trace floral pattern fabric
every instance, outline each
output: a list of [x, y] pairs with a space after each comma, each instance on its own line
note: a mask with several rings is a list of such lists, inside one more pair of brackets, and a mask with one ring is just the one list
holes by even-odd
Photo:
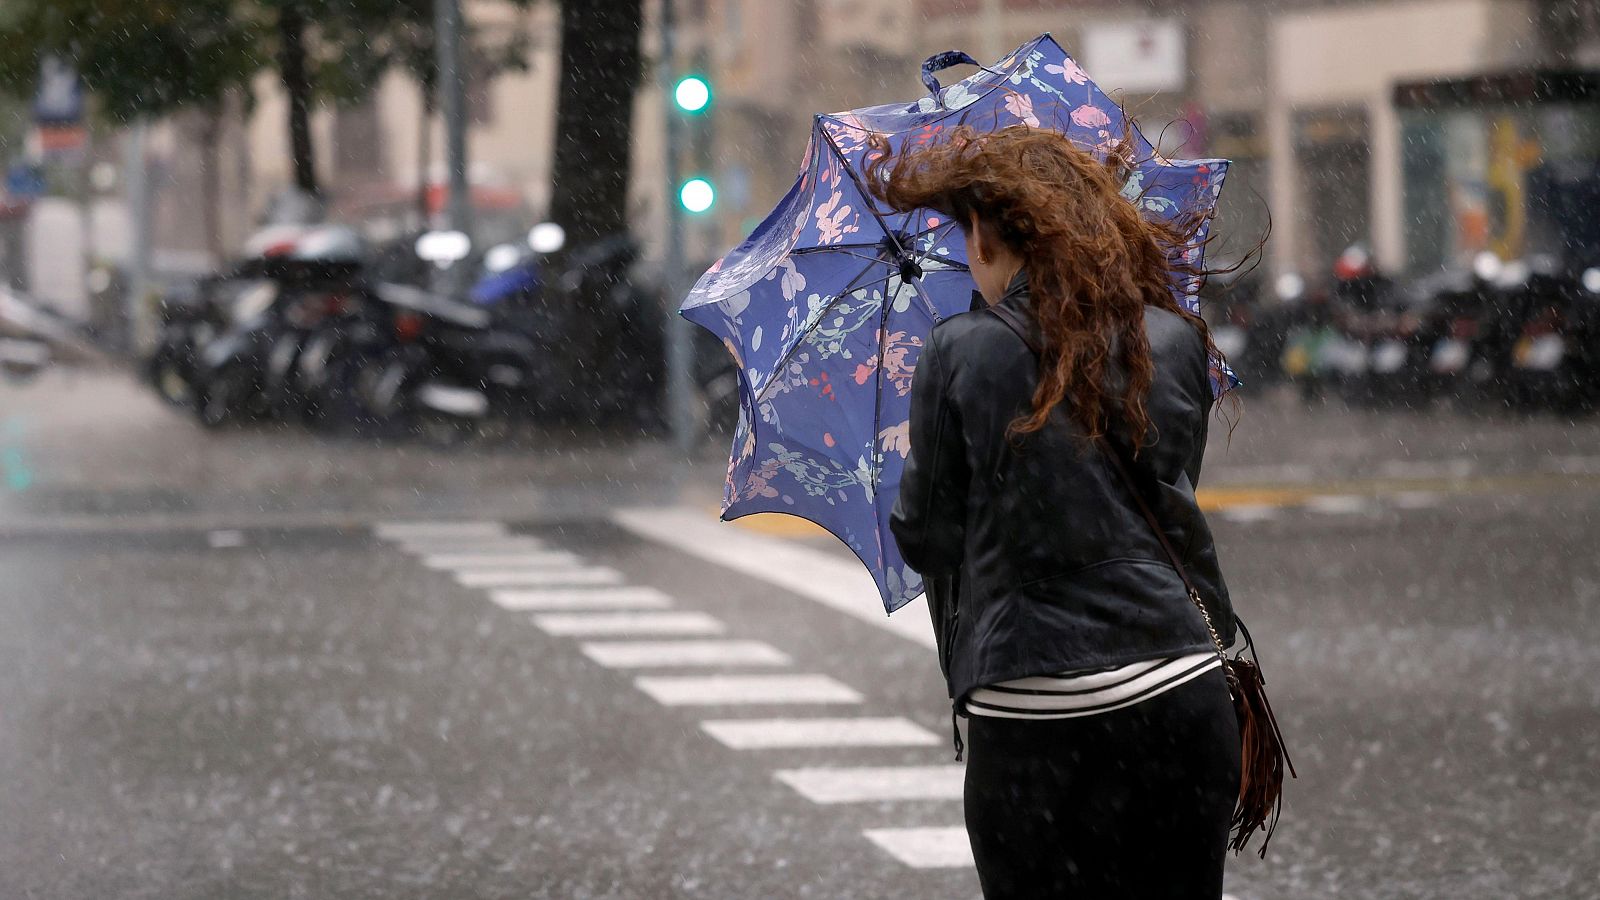
[[[1056, 130], [1102, 158], [1121, 149], [1123, 113], [1049, 35], [1041, 35], [996, 64], [915, 103], [883, 105], [817, 117], [795, 184], [762, 223], [699, 278], [682, 306], [682, 315], [720, 336], [739, 367], [742, 411], [731, 451], [723, 508], [725, 520], [760, 512], [787, 512], [816, 522], [847, 544], [873, 574], [887, 611], [893, 611], [922, 593], [922, 578], [902, 561], [887, 524], [909, 444], [909, 393], [921, 349], [936, 321], [969, 310], [974, 286], [968, 274], [962, 237], [955, 224], [926, 209], [894, 214], [875, 207], [863, 188], [874, 133], [895, 148], [944, 140], [957, 125], [992, 130], [1019, 124]], [[1213, 209], [1227, 169], [1226, 160], [1165, 160], [1136, 129], [1132, 157], [1139, 161], [1122, 191], [1148, 218], [1165, 219]], [[1196, 285], [1174, 276], [1172, 291], [1194, 307]], [[1185, 261], [1199, 262], [1204, 249], [1204, 231], [1181, 252]], [[1231, 374], [1219, 369], [1219, 384], [1228, 384]]]

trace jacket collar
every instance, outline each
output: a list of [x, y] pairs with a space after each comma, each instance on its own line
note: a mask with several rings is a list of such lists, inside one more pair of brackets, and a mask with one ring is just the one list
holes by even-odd
[[[1028, 278], [1025, 266], [1017, 272], [1008, 284], [999, 303], [1010, 303], [1021, 309], [1027, 309], [1029, 296]], [[972, 291], [970, 311], [976, 311], [984, 309], [988, 304], [979, 291]]]
[[996, 306], [1005, 306], [1021, 314], [1018, 318], [1025, 322], [1036, 347], [1044, 344], [1043, 334], [1033, 313], [1027, 273], [1025, 267], [1017, 273], [1009, 283], [1004, 294]]

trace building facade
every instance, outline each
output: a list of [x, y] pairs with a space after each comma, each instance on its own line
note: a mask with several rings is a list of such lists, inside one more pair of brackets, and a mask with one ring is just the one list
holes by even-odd
[[[1268, 268], [1320, 277], [1344, 245], [1368, 243], [1379, 265], [1394, 272], [1438, 262], [1440, 254], [1407, 246], [1429, 238], [1407, 222], [1423, 213], [1407, 207], [1405, 128], [1395, 95], [1401, 85], [1533, 67], [1594, 65], [1595, 17], [1584, 13], [1558, 22], [1538, 0], [1283, 0], [1194, 0], [1172, 3], [1046, 0], [676, 0], [678, 68], [706, 73], [715, 92], [710, 112], [687, 127], [683, 169], [713, 179], [719, 198], [710, 212], [688, 218], [690, 263], [707, 262], [750, 230], [793, 183], [814, 114], [922, 96], [919, 61], [937, 51], [961, 48], [987, 61], [1047, 30], [1137, 117], [1144, 131], [1169, 155], [1220, 156], [1234, 160], [1217, 225], [1219, 254], [1238, 256], [1270, 229]], [[559, 54], [559, 11], [550, 3], [523, 12], [484, 0], [467, 4], [467, 17], [477, 29], [524, 28], [533, 47], [528, 71], [503, 74], [469, 88], [471, 176], [475, 202], [489, 228], [508, 234], [537, 220], [548, 205]], [[415, 226], [443, 174], [439, 117], [425, 117], [418, 88], [401, 74], [390, 74], [367, 103], [351, 108], [321, 107], [314, 116], [322, 169], [335, 215], [369, 222], [377, 232]], [[289, 178], [282, 93], [264, 80], [249, 121], [222, 131], [224, 182], [230, 221], [195, 232], [238, 236]], [[635, 107], [633, 216], [648, 253], [658, 254], [672, 188], [664, 183], [665, 86], [655, 67], [646, 71]], [[193, 124], [166, 144], [168, 170], [181, 174], [193, 153]], [[195, 190], [174, 180], [167, 191], [170, 221], [182, 220]], [[660, 0], [647, 0], [646, 59], [658, 58]]]

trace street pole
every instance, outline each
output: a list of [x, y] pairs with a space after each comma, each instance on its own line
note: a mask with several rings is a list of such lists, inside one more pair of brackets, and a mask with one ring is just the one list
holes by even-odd
[[126, 335], [127, 349], [135, 355], [140, 354], [152, 343], [152, 330], [147, 302], [149, 291], [152, 252], [151, 193], [146, 159], [148, 130], [147, 120], [140, 118], [134, 122], [124, 138], [123, 180], [132, 235], [125, 301]]
[[666, 351], [668, 416], [674, 443], [684, 453], [692, 450], [697, 438], [693, 407], [694, 399], [692, 324], [680, 316], [677, 310], [684, 273], [684, 221], [677, 194], [680, 177], [679, 155], [682, 141], [682, 117], [672, 101], [676, 75], [675, 20], [674, 0], [661, 0], [660, 26], [661, 96], [665, 119], [664, 191], [666, 237], [664, 278], [666, 310], [664, 343]]
[[[465, 89], [461, 70], [460, 47], [461, 17], [460, 0], [434, 0], [437, 75], [445, 132], [445, 145], [448, 176], [445, 228], [471, 235], [471, 207], [467, 173]], [[462, 279], [466, 269], [459, 261], [450, 267], [442, 280], [452, 295], [466, 289]]]

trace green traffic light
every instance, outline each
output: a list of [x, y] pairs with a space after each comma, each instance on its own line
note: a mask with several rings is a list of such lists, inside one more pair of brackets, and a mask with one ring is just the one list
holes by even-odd
[[711, 91], [709, 82], [703, 77], [696, 75], [690, 75], [679, 80], [674, 89], [674, 99], [678, 107], [685, 112], [697, 113], [706, 109], [711, 101]]
[[715, 190], [711, 182], [705, 178], [697, 177], [684, 182], [680, 189], [679, 196], [680, 202], [684, 209], [692, 213], [700, 213], [709, 210], [715, 202]]

